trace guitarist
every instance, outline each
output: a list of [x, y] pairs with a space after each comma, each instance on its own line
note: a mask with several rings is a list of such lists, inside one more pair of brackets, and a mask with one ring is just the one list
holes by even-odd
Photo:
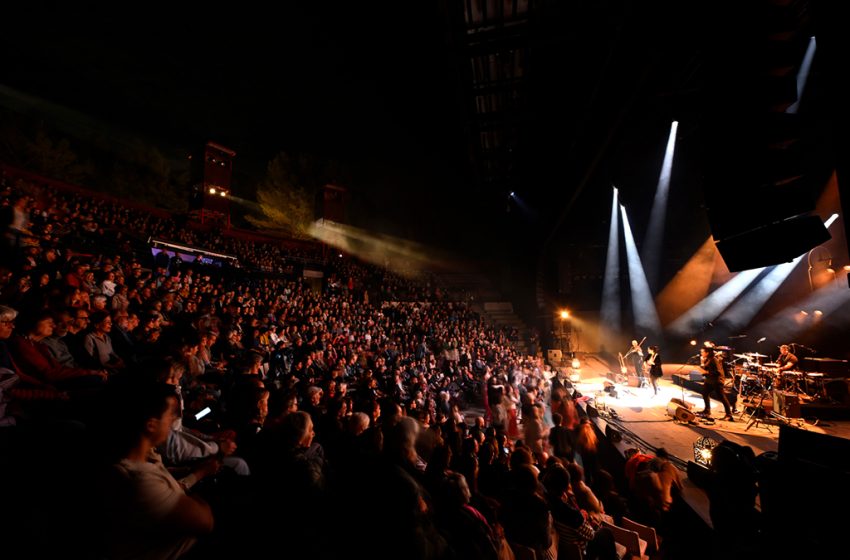
[[630, 359], [636, 375], [640, 381], [640, 387], [646, 386], [646, 381], [644, 375], [644, 354], [641, 348], [641, 344], [647, 339], [645, 337], [639, 344], [637, 340], [631, 340], [631, 347], [624, 357]]
[[710, 396], [713, 392], [716, 398], [723, 403], [725, 414], [724, 420], [732, 422], [734, 419], [732, 415], [732, 409], [723, 389], [724, 385], [723, 380], [723, 375], [716, 362], [713, 349], [708, 347], [703, 347], [700, 351], [700, 365], [706, 375], [703, 384], [702, 394], [704, 401], [704, 410], [700, 412], [700, 416], [710, 417]]

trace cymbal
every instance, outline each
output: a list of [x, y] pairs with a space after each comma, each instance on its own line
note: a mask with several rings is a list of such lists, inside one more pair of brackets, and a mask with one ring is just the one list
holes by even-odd
[[748, 354], [734, 354], [732, 355], [738, 358], [747, 359], [751, 356]]
[[771, 363], [767, 363], [763, 364], [763, 366], [770, 367], [779, 367], [780, 364], [775, 362], [769, 362]]
[[751, 357], [767, 357], [767, 355], [753, 352], [751, 353], [746, 354]]
[[733, 349], [732, 347], [726, 346], [714, 346], [714, 350], [717, 351], [732, 351]]

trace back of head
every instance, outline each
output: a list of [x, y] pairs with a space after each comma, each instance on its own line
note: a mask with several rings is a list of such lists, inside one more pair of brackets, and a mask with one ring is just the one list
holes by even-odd
[[510, 470], [514, 470], [527, 465], [529, 466], [533, 464], [533, 456], [530, 450], [524, 447], [517, 447], [511, 454], [509, 461]]
[[532, 494], [536, 492], [538, 488], [537, 470], [532, 465], [522, 465], [515, 469], [512, 469], [509, 474], [512, 485], [516, 490], [522, 494]]
[[419, 430], [419, 424], [414, 418], [403, 416], [386, 431], [384, 441], [384, 450], [386, 454], [393, 458], [411, 460], [415, 454], [415, 445]]
[[556, 463], [549, 467], [543, 477], [542, 482], [546, 490], [549, 497], [554, 499], [560, 497], [569, 489], [571, 480], [570, 474], [562, 464]]
[[553, 411], [552, 416], [553, 426], [561, 426], [562, 422], [563, 422], [563, 418], [561, 414]]

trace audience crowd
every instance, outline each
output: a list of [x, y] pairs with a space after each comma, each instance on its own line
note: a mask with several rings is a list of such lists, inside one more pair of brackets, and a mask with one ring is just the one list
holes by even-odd
[[[3, 251], [0, 266], [0, 474], [14, 478], [6, 510], [7, 543], [39, 553], [100, 558], [255, 557], [270, 549], [309, 551], [309, 557], [512, 558], [531, 551], [538, 558], [557, 558], [559, 546], [576, 545], [587, 558], [615, 558], [620, 551], [609, 528], [627, 516], [662, 529], [682, 482], [662, 456], [629, 463], [629, 494], [619, 495], [615, 478], [600, 465], [594, 431], [575, 405], [577, 395], [567, 379], [537, 358], [516, 352], [517, 329], [489, 325], [464, 301], [453, 301], [432, 277], [408, 278], [339, 254], [323, 260], [321, 247], [251, 242], [190, 228], [115, 203], [6, 180], [2, 187]], [[235, 256], [242, 267], [154, 256], [146, 240], [151, 237]], [[290, 263], [308, 261], [323, 272], [321, 284], [306, 278]]]

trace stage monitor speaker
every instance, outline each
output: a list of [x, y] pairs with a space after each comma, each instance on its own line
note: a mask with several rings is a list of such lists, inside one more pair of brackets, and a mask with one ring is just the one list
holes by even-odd
[[550, 364], [557, 364], [561, 362], [562, 358], [562, 351], [559, 349], [549, 349], [547, 353], [547, 357]]
[[678, 398], [672, 398], [669, 403], [674, 403], [687, 409], [690, 410], [694, 407], [693, 406], [692, 404], [688, 402]]
[[696, 420], [695, 414], [685, 407], [673, 401], [678, 399], [672, 399], [667, 406], [667, 414], [679, 422], [688, 423]]

